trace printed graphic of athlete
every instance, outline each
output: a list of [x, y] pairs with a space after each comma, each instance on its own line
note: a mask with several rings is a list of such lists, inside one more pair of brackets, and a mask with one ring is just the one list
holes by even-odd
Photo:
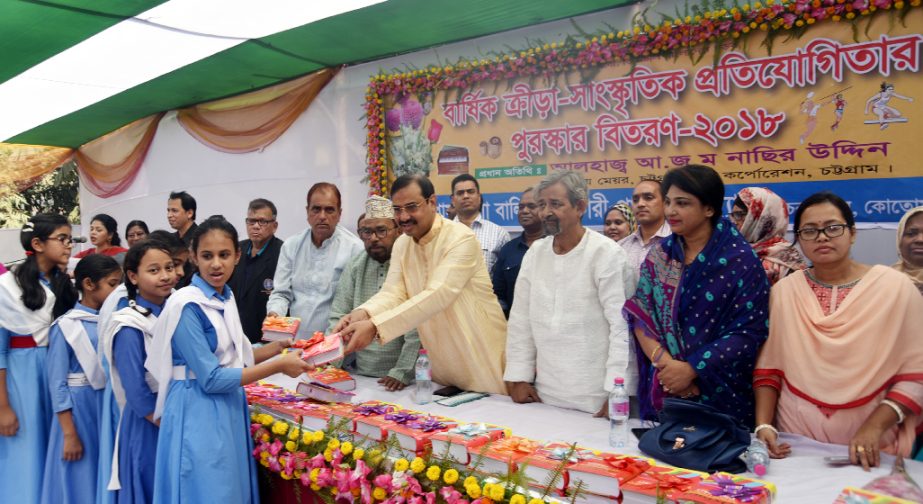
[[823, 103], [818, 103], [814, 102], [814, 92], [807, 92], [806, 99], [801, 103], [800, 112], [807, 115], [805, 126], [805, 131], [800, 135], [799, 140], [801, 144], [804, 144], [807, 137], [811, 135], [816, 127], [817, 123], [817, 114]]
[[845, 109], [847, 102], [843, 97], [843, 93], [839, 93], [829, 101], [834, 105], [835, 122], [830, 127], [831, 131], [836, 131], [839, 125], [842, 120]]
[[869, 114], [870, 110], [878, 117], [878, 121], [865, 121], [865, 124], [879, 124], [880, 131], [886, 129], [891, 123], [898, 122], [907, 122], [907, 118], [902, 116], [900, 111], [889, 105], [890, 99], [895, 98], [902, 99], [912, 103], [914, 98], [904, 96], [896, 93], [894, 89], [894, 85], [886, 82], [882, 82], [879, 92], [870, 97], [867, 101], [865, 107], [865, 115]]

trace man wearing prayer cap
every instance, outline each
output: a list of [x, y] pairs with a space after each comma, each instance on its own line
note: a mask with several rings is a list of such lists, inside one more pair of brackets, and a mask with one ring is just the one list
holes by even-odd
[[[347, 264], [340, 277], [330, 310], [330, 325], [331, 331], [341, 318], [369, 299], [380, 290], [388, 274], [392, 248], [399, 234], [395, 220], [391, 201], [379, 196], [372, 196], [366, 201], [365, 214], [359, 219], [358, 232], [366, 250], [354, 256]], [[382, 345], [372, 345], [356, 353], [356, 372], [361, 375], [379, 378], [379, 383], [390, 391], [401, 390], [413, 379], [415, 362], [420, 346], [419, 336], [414, 329]]]
[[396, 239], [391, 256], [391, 268], [380, 291], [340, 320], [336, 326], [348, 341], [347, 353], [374, 345], [386, 344], [415, 327], [432, 363], [432, 378], [436, 383], [456, 386], [465, 390], [504, 394], [503, 367], [506, 336], [506, 321], [491, 284], [481, 247], [473, 231], [462, 223], [447, 220], [438, 214], [435, 191], [431, 181], [422, 174], [399, 176], [392, 185], [392, 204], [395, 218], [404, 234]]

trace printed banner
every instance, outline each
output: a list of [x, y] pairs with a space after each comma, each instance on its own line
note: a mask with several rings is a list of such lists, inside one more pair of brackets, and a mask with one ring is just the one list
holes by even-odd
[[916, 126], [923, 122], [923, 80], [920, 70], [923, 12], [913, 10], [902, 23], [889, 24], [888, 16], [877, 16], [868, 31], [872, 39], [855, 41], [850, 24], [829, 22], [812, 28], [800, 39], [777, 38], [770, 54], [757, 35], [749, 40], [748, 54], [726, 47], [716, 60], [710, 52], [694, 65], [690, 57], [645, 59], [634, 66], [614, 64], [601, 67], [592, 77], [571, 73], [549, 80], [492, 81], [470, 89], [389, 98], [385, 103], [389, 150], [396, 175], [422, 158], [437, 189], [441, 210], [448, 205], [451, 179], [466, 172], [478, 178], [484, 198], [484, 217], [504, 226], [515, 226], [519, 194], [554, 170], [573, 170], [585, 176], [591, 191], [586, 223], [599, 226], [609, 205], [629, 200], [633, 185], [644, 179], [660, 180], [667, 169], [691, 163], [713, 166], [725, 179], [728, 211], [737, 190], [749, 186], [767, 186], [785, 198], [793, 210], [804, 197], [823, 189], [834, 191], [850, 202], [859, 222], [896, 222], [907, 209], [923, 204], [923, 168]]

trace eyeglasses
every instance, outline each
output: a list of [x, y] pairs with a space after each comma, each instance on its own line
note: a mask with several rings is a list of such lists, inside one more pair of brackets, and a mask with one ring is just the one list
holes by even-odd
[[65, 246], [70, 246], [73, 242], [73, 238], [71, 235], [61, 234], [60, 235], [49, 237], [49, 239], [53, 239], [59, 241]]
[[361, 228], [357, 231], [361, 239], [369, 239], [373, 234], [380, 239], [384, 238], [392, 231], [396, 228], [383, 227], [379, 227], [374, 229], [370, 228]]
[[818, 239], [821, 233], [822, 233], [829, 238], [835, 238], [843, 235], [846, 229], [850, 227], [846, 224], [834, 224], [819, 228], [804, 228], [795, 232], [802, 240], [814, 241]]
[[393, 211], [396, 217], [400, 215], [404, 212], [411, 214], [415, 213], [425, 202], [427, 200], [422, 200], [417, 203], [410, 203], [402, 207], [400, 206], [393, 206]]
[[248, 226], [253, 226], [264, 227], [269, 225], [275, 222], [275, 220], [257, 219], [248, 218], [244, 220]]
[[729, 215], [732, 219], [740, 221], [746, 218], [747, 212], [745, 211], [736, 210], [729, 213]]

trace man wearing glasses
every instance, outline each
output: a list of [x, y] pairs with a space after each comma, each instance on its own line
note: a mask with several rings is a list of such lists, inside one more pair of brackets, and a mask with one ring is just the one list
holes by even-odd
[[394, 215], [404, 235], [395, 240], [388, 275], [380, 291], [337, 323], [335, 330], [343, 331], [348, 353], [366, 348], [377, 338], [380, 344], [386, 344], [415, 328], [432, 362], [432, 377], [435, 382], [471, 391], [507, 394], [502, 377], [506, 335], [506, 322], [490, 281], [479, 243], [471, 229], [461, 223], [447, 220], [438, 214], [434, 187], [429, 178], [417, 174], [398, 177], [391, 188]]
[[306, 210], [309, 227], [300, 233], [285, 240], [281, 248], [273, 282], [273, 288], [266, 306], [269, 315], [300, 317], [301, 322], [296, 339], [307, 339], [316, 331], [324, 331], [328, 326], [329, 310], [340, 275], [346, 265], [353, 256], [364, 251], [360, 239], [344, 228], [338, 226], [342, 213], [340, 192], [334, 184], [321, 182], [312, 186], [308, 192]]
[[[330, 324], [331, 330], [342, 317], [352, 311], [377, 293], [384, 283], [388, 273], [393, 245], [400, 234], [395, 220], [391, 201], [379, 196], [373, 196], [366, 201], [365, 212], [359, 221], [358, 233], [365, 246], [365, 253], [358, 254], [348, 263], [340, 278], [330, 311]], [[371, 345], [356, 353], [356, 372], [361, 375], [379, 378], [379, 383], [390, 391], [401, 390], [413, 380], [414, 366], [420, 347], [419, 337], [416, 330], [412, 330], [382, 345]]]
[[278, 227], [276, 206], [270, 200], [259, 198], [249, 203], [245, 224], [248, 238], [240, 242], [241, 257], [228, 284], [231, 288], [234, 294], [244, 332], [251, 342], [260, 342], [262, 335], [261, 326], [266, 314], [266, 306], [274, 285], [273, 281], [279, 256], [283, 241], [274, 236]]

